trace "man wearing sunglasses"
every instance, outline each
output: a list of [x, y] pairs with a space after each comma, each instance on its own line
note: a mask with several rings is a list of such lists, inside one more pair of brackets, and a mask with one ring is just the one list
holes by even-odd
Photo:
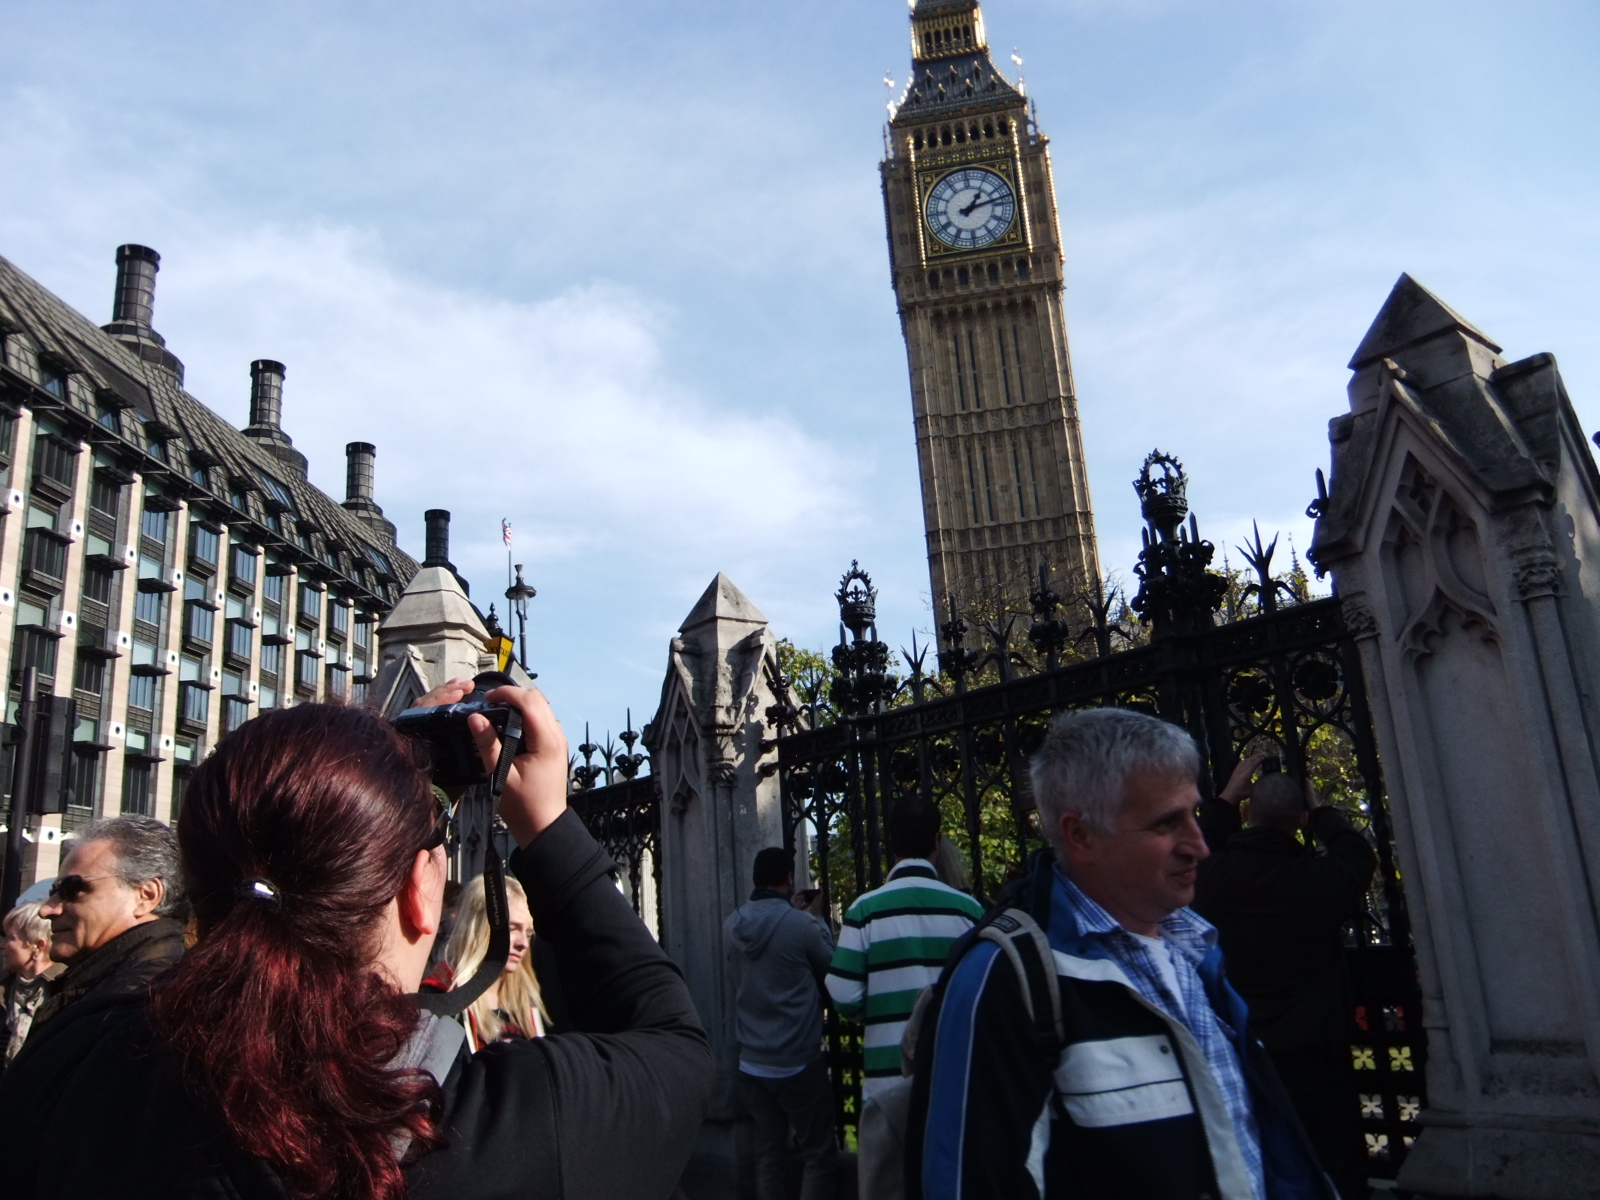
[[68, 1006], [90, 996], [138, 991], [180, 959], [184, 950], [183, 927], [177, 918], [182, 908], [176, 838], [169, 827], [148, 817], [127, 816], [97, 821], [75, 838], [40, 913], [51, 925], [50, 956], [68, 967], [52, 984], [32, 1023], [35, 1031]]

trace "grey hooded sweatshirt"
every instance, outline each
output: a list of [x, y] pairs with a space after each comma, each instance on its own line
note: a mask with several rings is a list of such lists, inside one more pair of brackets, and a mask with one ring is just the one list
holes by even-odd
[[832, 934], [824, 920], [796, 908], [780, 893], [758, 888], [747, 903], [730, 915], [724, 925], [725, 947], [734, 966], [737, 984], [735, 1029], [741, 1062], [781, 1070], [802, 1068], [820, 1055], [823, 1032], [822, 984], [834, 950]]

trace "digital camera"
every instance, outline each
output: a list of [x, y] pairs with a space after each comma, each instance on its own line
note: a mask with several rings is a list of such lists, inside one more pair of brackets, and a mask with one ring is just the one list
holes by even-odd
[[393, 719], [397, 730], [416, 740], [428, 744], [431, 756], [431, 779], [439, 787], [462, 787], [487, 782], [490, 777], [468, 723], [469, 717], [475, 714], [486, 717], [498, 733], [504, 733], [511, 710], [504, 704], [487, 702], [484, 698], [488, 692], [503, 686], [514, 686], [514, 680], [503, 671], [483, 672], [473, 678], [474, 691], [454, 704], [409, 708]]

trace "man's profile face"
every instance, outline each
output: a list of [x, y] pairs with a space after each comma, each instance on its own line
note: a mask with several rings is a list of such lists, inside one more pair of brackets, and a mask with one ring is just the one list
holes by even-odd
[[50, 955], [57, 962], [69, 962], [81, 953], [99, 948], [148, 916], [153, 906], [138, 890], [130, 887], [116, 876], [121, 863], [112, 842], [97, 840], [75, 846], [63, 861], [58, 878], [76, 874], [84, 879], [88, 890], [72, 899], [57, 897], [49, 899], [41, 906], [40, 915], [48, 919], [52, 929]]
[[1118, 920], [1149, 926], [1193, 901], [1197, 866], [1209, 853], [1194, 814], [1201, 798], [1194, 779], [1141, 773], [1128, 778], [1115, 832], [1108, 836], [1085, 829], [1068, 838], [1068, 873]]

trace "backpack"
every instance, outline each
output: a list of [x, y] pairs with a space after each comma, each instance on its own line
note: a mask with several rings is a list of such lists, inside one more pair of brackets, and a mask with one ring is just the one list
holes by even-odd
[[937, 981], [920, 992], [901, 1041], [903, 1074], [864, 1102], [858, 1124], [858, 1200], [906, 1200], [908, 1136], [912, 1117], [914, 1091], [919, 1091], [925, 1108], [930, 1044], [922, 1046], [929, 1010], [937, 1011], [950, 974], [976, 939], [996, 943], [1015, 975], [1042, 1052], [1054, 1058], [1064, 1043], [1060, 991], [1053, 966], [1053, 955], [1043, 929], [1024, 909], [1014, 907], [996, 911], [956, 943]]

